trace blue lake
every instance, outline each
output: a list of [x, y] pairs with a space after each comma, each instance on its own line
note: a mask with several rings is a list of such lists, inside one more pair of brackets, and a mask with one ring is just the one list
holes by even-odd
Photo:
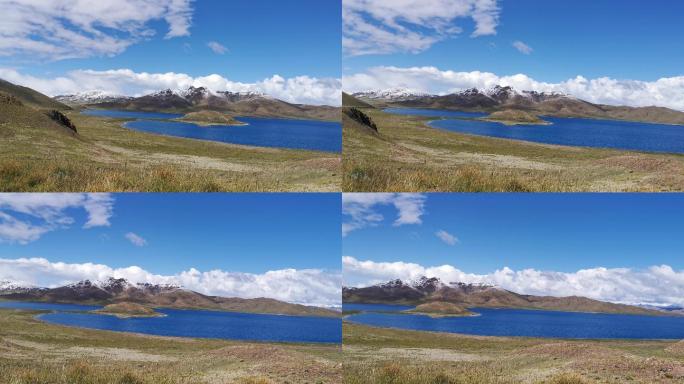
[[[372, 326], [398, 328], [412, 330], [443, 332], [490, 336], [514, 336], [580, 339], [684, 339], [684, 317], [672, 316], [654, 316], [584, 313], [534, 310], [510, 309], [472, 308], [471, 310], [481, 316], [432, 318], [428, 316], [407, 314], [377, 313], [374, 304], [355, 304], [355, 310], [364, 310], [368, 312], [347, 316], [348, 321]], [[346, 310], [348, 304], [343, 304]]]
[[[553, 125], [523, 125], [507, 126], [501, 123], [473, 120], [468, 118], [483, 116], [462, 116], [452, 115], [454, 111], [431, 110], [433, 114], [415, 113], [416, 109], [391, 109], [387, 112], [403, 114], [414, 114], [445, 118], [430, 122], [431, 127], [462, 133], [551, 144], [631, 150], [650, 152], [684, 153], [684, 126], [597, 119], [541, 117]], [[460, 114], [465, 112], [456, 112]]]
[[0, 302], [0, 308], [30, 309], [37, 310], [51, 310], [56, 312], [38, 315], [38, 319], [51, 323], [63, 325], [113, 331], [130, 332], [164, 336], [282, 342], [321, 343], [341, 343], [341, 320], [337, 318], [256, 314], [229, 312], [196, 310], [178, 310], [161, 308], [156, 311], [166, 315], [165, 317], [120, 319], [114, 316], [93, 314], [82, 312], [100, 308], [98, 307], [67, 304], [54, 304], [15, 302]]
[[106, 117], [126, 118], [137, 119], [125, 123], [124, 127], [139, 131], [158, 134], [246, 145], [283, 148], [315, 150], [329, 152], [341, 152], [342, 144], [342, 134], [341, 123], [325, 121], [269, 118], [239, 117], [238, 120], [248, 124], [239, 126], [220, 125], [202, 126], [192, 123], [168, 120], [183, 116], [171, 114], [109, 110], [87, 110], [82, 113]]

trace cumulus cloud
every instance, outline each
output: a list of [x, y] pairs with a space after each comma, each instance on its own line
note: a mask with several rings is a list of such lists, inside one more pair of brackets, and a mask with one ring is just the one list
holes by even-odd
[[545, 271], [533, 269], [514, 270], [505, 267], [486, 274], [467, 273], [451, 265], [431, 266], [427, 267], [416, 263], [363, 261], [347, 255], [343, 259], [343, 273], [345, 286], [366, 286], [393, 279], [414, 280], [423, 276], [440, 278], [443, 282], [484, 283], [494, 285], [517, 293], [536, 295], [549, 295], [561, 297], [577, 295], [604, 301], [633, 304], [676, 305], [684, 305], [684, 270], [677, 271], [666, 265], [653, 266], [643, 269], [597, 267], [570, 272]]
[[394, 226], [410, 224], [422, 224], [421, 216], [426, 212], [424, 207], [426, 197], [421, 194], [399, 193], [345, 193], [342, 197], [342, 207], [344, 219], [342, 226], [342, 234], [345, 236], [352, 231], [371, 226], [377, 226], [384, 220], [384, 216], [377, 211], [378, 206], [387, 205], [392, 205], [397, 211], [397, 216], [393, 223]]
[[277, 75], [252, 83], [235, 82], [217, 74], [194, 77], [187, 74], [170, 72], [160, 73], [135, 72], [129, 69], [106, 70], [102, 71], [88, 70], [77, 70], [69, 72], [65, 75], [53, 78], [39, 77], [23, 74], [11, 68], [0, 68], [0, 77], [13, 83], [29, 87], [51, 96], [77, 93], [87, 90], [100, 90], [116, 94], [139, 96], [163, 89], [185, 89], [191, 86], [203, 86], [215, 91], [252, 92], [260, 92], [291, 103], [337, 106], [341, 104], [341, 80], [332, 78], [320, 78], [305, 76], [298, 76], [287, 79]]
[[218, 269], [203, 272], [193, 268], [171, 275], [161, 275], [152, 273], [137, 266], [131, 266], [123, 268], [113, 268], [104, 264], [52, 262], [43, 258], [30, 258], [6, 259], [0, 258], [0, 280], [8, 280], [25, 286], [56, 287], [87, 279], [94, 281], [103, 281], [110, 277], [126, 279], [133, 283], [174, 284], [203, 294], [227, 297], [255, 298], [266, 297], [293, 303], [321, 306], [339, 306], [341, 302], [341, 291], [342, 277], [340, 271], [328, 271], [316, 269], [286, 269], [270, 271], [260, 274], [225, 271]]
[[345, 76], [342, 81], [346, 92], [358, 92], [372, 89], [405, 88], [420, 92], [435, 94], [446, 94], [470, 88], [487, 89], [496, 85], [510, 86], [519, 90], [532, 90], [542, 92], [561, 92], [590, 102], [610, 105], [645, 106], [655, 105], [684, 111], [684, 76], [662, 78], [652, 81], [629, 80], [625, 79], [621, 80], [605, 77], [590, 79], [580, 76], [556, 83], [551, 83], [538, 81], [524, 74], [518, 74], [507, 76], [500, 76], [490, 72], [460, 72], [449, 70], [441, 70], [433, 66], [403, 68], [391, 66], [369, 68], [366, 72]]
[[87, 214], [87, 219], [82, 227], [87, 228], [110, 225], [109, 220], [112, 216], [114, 199], [108, 194], [96, 193], [92, 194], [58, 193], [8, 193], [0, 195], [0, 242], [26, 244], [40, 238], [43, 234], [61, 228], [66, 228], [73, 224], [74, 220], [66, 211], [70, 209], [83, 209]]
[[435, 233], [435, 234], [440, 240], [449, 245], [455, 245], [459, 240], [455, 236], [444, 230], [440, 230]]
[[3, 11], [3, 21], [0, 25], [0, 56], [24, 56], [34, 59], [38, 58], [56, 60], [97, 56], [111, 56], [121, 53], [129, 46], [137, 42], [150, 37], [156, 33], [149, 23], [159, 20], [165, 21], [169, 28], [164, 38], [169, 38], [188, 35], [191, 23], [192, 11], [191, 0], [105, 0], [85, 2], [81, 0], [40, 1], [10, 0], [0, 0], [0, 7]]
[[223, 55], [224, 54], [228, 52], [228, 48], [217, 42], [213, 41], [207, 43], [207, 45], [214, 53]]
[[526, 55], [532, 54], [533, 50], [529, 45], [528, 45], [521, 41], [513, 41], [512, 46], [520, 52]]
[[147, 241], [142, 237], [132, 232], [128, 232], [123, 236], [134, 245], [140, 247], [147, 245]]
[[457, 19], [471, 19], [476, 26], [471, 35], [473, 37], [496, 34], [500, 11], [496, 0], [344, 0], [343, 5], [343, 49], [347, 55], [387, 54], [398, 52], [418, 53], [427, 49], [438, 42], [462, 33], [462, 28], [455, 24]]

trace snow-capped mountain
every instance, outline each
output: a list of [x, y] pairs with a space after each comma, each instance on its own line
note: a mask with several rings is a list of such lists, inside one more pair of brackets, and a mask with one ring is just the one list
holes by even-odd
[[375, 100], [398, 101], [406, 101], [424, 98], [432, 98], [454, 96], [468, 99], [485, 97], [499, 103], [516, 98], [521, 98], [530, 99], [534, 101], [540, 101], [552, 98], [569, 97], [568, 95], [553, 92], [521, 91], [509, 86], [497, 86], [482, 90], [475, 88], [467, 89], [443, 95], [434, 95], [426, 93], [412, 91], [406, 88], [396, 88], [381, 90], [369, 90], [352, 94], [352, 96], [363, 99]]
[[390, 88], [392, 89], [378, 90], [371, 90], [363, 92], [358, 92], [353, 94], [352, 96], [360, 98], [371, 99], [383, 100], [400, 101], [413, 99], [430, 95], [426, 93], [416, 92], [406, 88]]
[[53, 288], [43, 288], [23, 287], [15, 283], [7, 281], [0, 282], [0, 298], [19, 301], [30, 301], [68, 303], [86, 303], [103, 305], [115, 303], [130, 302], [154, 307], [208, 309], [244, 312], [270, 313], [295, 315], [338, 316], [338, 312], [325, 309], [284, 302], [268, 298], [257, 298], [251, 299], [209, 296], [171, 284], [157, 284], [144, 282], [132, 283], [125, 279], [111, 277], [100, 281], [85, 280]]
[[54, 97], [55, 100], [66, 104], [77, 105], [94, 104], [108, 102], [119, 102], [132, 99], [132, 97], [112, 93], [100, 90], [92, 90], [74, 94], [60, 95]]

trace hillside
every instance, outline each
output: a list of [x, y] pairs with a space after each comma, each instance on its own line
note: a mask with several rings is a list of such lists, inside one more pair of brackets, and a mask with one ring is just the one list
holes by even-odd
[[374, 108], [372, 105], [357, 98], [344, 92], [342, 94], [342, 106], [345, 107], [368, 108]]
[[105, 305], [121, 303], [130, 303], [152, 307], [161, 307], [183, 309], [203, 309], [239, 312], [310, 316], [338, 317], [339, 313], [327, 309], [283, 302], [274, 299], [262, 298], [249, 299], [209, 296], [175, 286], [167, 285], [143, 284], [133, 284], [123, 279], [110, 278], [102, 283], [94, 283], [87, 280], [72, 284], [55, 288], [27, 288], [19, 291], [15, 286], [12, 290], [4, 291], [0, 289], [0, 298], [11, 300]]
[[0, 93], [11, 95], [17, 98], [23, 104], [30, 107], [41, 109], [47, 109], [68, 110], [72, 108], [30, 88], [13, 84], [4, 80], [0, 79]]
[[69, 138], [76, 136], [77, 130], [74, 124], [64, 115], [56, 109], [40, 109], [26, 104], [17, 96], [0, 92], [0, 137], [5, 138], [12, 138], [25, 133], [26, 129], [31, 129], [35, 128], [47, 137], [51, 136]]
[[496, 86], [488, 90], [468, 89], [460, 92], [444, 95], [408, 94], [404, 92], [399, 95], [382, 91], [356, 93], [351, 96], [374, 105], [421, 108], [456, 110], [479, 112], [492, 112], [504, 110], [515, 110], [526, 111], [535, 115], [545, 115], [559, 117], [580, 117], [604, 119], [611, 119], [668, 124], [684, 124], [684, 112], [660, 107], [642, 107], [612, 106], [592, 103], [563, 94], [531, 91], [519, 91], [507, 86]]
[[419, 305], [432, 302], [444, 302], [467, 308], [477, 307], [498, 308], [517, 308], [580, 312], [619, 313], [625, 314], [664, 315], [664, 312], [634, 306], [604, 302], [583, 297], [559, 297], [523, 295], [492, 286], [460, 283], [452, 283], [446, 284], [435, 278], [423, 278], [413, 283], [406, 283], [400, 280], [396, 280], [383, 284], [360, 288], [343, 288], [343, 303], [377, 303]]
[[100, 108], [166, 112], [187, 112], [210, 110], [221, 112], [234, 116], [271, 117], [307, 119], [334, 121], [339, 121], [339, 108], [330, 106], [320, 106], [293, 104], [259, 94], [251, 93], [214, 92], [202, 87], [191, 87], [182, 91], [175, 91], [168, 89], [140, 97], [115, 101], [93, 104]]

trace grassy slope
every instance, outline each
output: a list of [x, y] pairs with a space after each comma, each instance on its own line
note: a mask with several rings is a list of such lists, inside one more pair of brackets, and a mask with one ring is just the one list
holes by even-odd
[[203, 383], [207, 384], [230, 383], [337, 383], [341, 383], [341, 358], [338, 346], [326, 345], [255, 343], [202, 339], [160, 337], [84, 329], [52, 325], [33, 319], [34, 312], [1, 309], [0, 314], [0, 382], [16, 384], [104, 384], [117, 383], [124, 384], [153, 383], [178, 384]]
[[0, 109], [0, 189], [4, 191], [262, 191], [339, 191], [340, 175], [339, 155], [319, 152], [251, 147], [156, 135], [132, 131], [121, 127], [121, 120], [109, 119], [81, 115], [76, 111], [67, 112], [67, 116], [76, 124], [79, 134], [76, 138], [49, 127], [33, 117], [15, 116]]
[[609, 191], [684, 191], [684, 155], [653, 154], [602, 149], [556, 146], [469, 135], [430, 128], [426, 124], [429, 118], [395, 115], [372, 109], [363, 109], [379, 127], [379, 135], [371, 135], [348, 117], [343, 116], [343, 191]]
[[70, 107], [55, 100], [30, 88], [16, 85], [1, 79], [0, 80], [0, 92], [12, 95], [16, 97], [26, 105], [29, 105], [36, 108], [51, 109], [66, 110], [70, 109]]
[[344, 383], [349, 384], [372, 383], [393, 383], [412, 384], [435, 383], [482, 384], [488, 383], [505, 384], [527, 383], [531, 384], [638, 383], [681, 383], [684, 378], [684, 342], [670, 341], [573, 340], [527, 338], [487, 337], [376, 328], [345, 323], [343, 327], [344, 361]]

